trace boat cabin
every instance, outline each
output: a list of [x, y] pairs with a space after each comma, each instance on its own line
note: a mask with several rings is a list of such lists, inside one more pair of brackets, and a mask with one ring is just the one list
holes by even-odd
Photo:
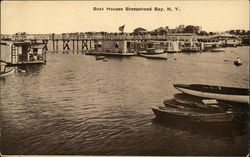
[[181, 50], [187, 52], [199, 52], [204, 50], [204, 46], [202, 42], [194, 41], [182, 41], [181, 44]]
[[46, 61], [46, 53], [43, 48], [45, 44], [41, 43], [32, 43], [29, 41], [4, 41], [6, 42], [1, 41], [1, 59], [4, 61], [9, 63], [9, 65], [25, 64], [40, 63], [45, 63]]
[[241, 45], [242, 41], [240, 38], [234, 37], [229, 37], [231, 38], [227, 38], [225, 41], [225, 45], [230, 47], [231, 46], [236, 47], [240, 45]]
[[204, 51], [209, 51], [215, 48], [220, 48], [223, 46], [218, 42], [206, 42], [202, 44], [204, 45]]
[[178, 41], [162, 41], [161, 43], [164, 49], [164, 52], [173, 53], [180, 52], [181, 50], [180, 46], [181, 48], [181, 43]]
[[138, 52], [149, 53], [162, 53], [164, 52], [163, 48], [164, 50], [164, 43], [157, 41], [148, 41], [146, 42], [141, 42], [137, 43], [138, 47], [137, 45]]
[[95, 51], [101, 53], [108, 53], [121, 54], [134, 53], [136, 48], [136, 42], [134, 41], [118, 40], [120, 41], [103, 40], [105, 41], [99, 41], [95, 43]]

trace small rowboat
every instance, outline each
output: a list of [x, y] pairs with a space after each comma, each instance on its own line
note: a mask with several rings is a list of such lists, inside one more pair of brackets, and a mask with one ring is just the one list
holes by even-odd
[[238, 61], [234, 61], [234, 65], [238, 66], [242, 65], [242, 63]]
[[167, 59], [168, 58], [167, 53], [151, 53], [145, 52], [147, 53], [139, 53], [139, 56], [146, 57], [146, 58], [159, 59]]
[[101, 60], [105, 59], [105, 56], [103, 56], [99, 55], [101, 56], [96, 56], [96, 60]]
[[193, 110], [194, 111], [202, 111], [208, 113], [215, 112], [219, 112], [224, 111], [232, 108], [228, 107], [225, 108], [225, 104], [220, 103], [214, 104], [209, 104], [193, 102], [189, 102], [187, 103], [179, 100], [173, 99], [169, 99], [171, 100], [164, 100], [163, 103], [165, 106], [169, 106], [185, 108], [189, 108]]
[[225, 52], [225, 48], [214, 48], [209, 51], [213, 52]]
[[166, 106], [155, 106], [157, 107], [153, 107], [152, 109], [157, 118], [161, 118], [161, 119], [173, 121], [174, 120], [178, 121], [178, 120], [182, 121], [197, 122], [229, 122], [234, 120], [233, 112], [232, 111], [220, 112], [216, 113], [212, 113], [194, 112], [191, 110], [185, 108]]
[[216, 86], [209, 85], [193, 84], [188, 85], [184, 84], [175, 84], [174, 87], [178, 90], [186, 94], [187, 94], [200, 97], [212, 99], [216, 99], [226, 101], [233, 102], [249, 104], [249, 90], [245, 88], [236, 88], [232, 87]]
[[0, 72], [0, 77], [2, 78], [9, 75], [14, 73], [14, 71], [16, 70], [12, 69], [11, 70]]

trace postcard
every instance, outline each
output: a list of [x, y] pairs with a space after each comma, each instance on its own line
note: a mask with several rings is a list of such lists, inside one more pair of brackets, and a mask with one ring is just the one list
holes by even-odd
[[0, 78], [1, 90], [0, 96], [1, 132], [1, 145], [0, 149], [3, 156], [13, 155], [80, 156], [247, 156], [249, 149], [248, 127], [249, 95], [249, 48], [250, 42], [249, 19], [249, 2], [245, 0], [237, 1], [211, 1], [206, 1], [1, 1], [1, 74]]

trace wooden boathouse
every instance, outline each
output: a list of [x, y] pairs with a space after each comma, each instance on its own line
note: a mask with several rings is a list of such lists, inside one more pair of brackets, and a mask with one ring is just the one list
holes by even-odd
[[1, 41], [1, 60], [5, 62], [7, 65], [8, 66], [30, 65], [35, 64], [45, 64], [46, 62], [46, 51], [43, 43], [28, 41]]

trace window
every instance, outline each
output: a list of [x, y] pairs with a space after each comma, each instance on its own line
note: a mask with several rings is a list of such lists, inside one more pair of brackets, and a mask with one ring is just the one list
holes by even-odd
[[127, 42], [127, 48], [131, 48], [131, 43], [129, 42]]
[[117, 42], [115, 42], [114, 45], [115, 48], [119, 48], [119, 43]]
[[153, 48], [153, 44], [148, 44], [148, 48]]
[[22, 54], [27, 54], [29, 49], [29, 46], [27, 45], [23, 45], [21, 46], [22, 48]]
[[38, 52], [38, 48], [33, 48], [33, 52]]

